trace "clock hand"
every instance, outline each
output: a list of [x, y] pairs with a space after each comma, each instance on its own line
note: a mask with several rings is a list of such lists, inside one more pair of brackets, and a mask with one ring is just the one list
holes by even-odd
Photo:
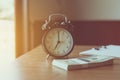
[[60, 42], [60, 35], [58, 30], [58, 42]]
[[54, 51], [57, 47], [59, 50], [59, 48], [61, 44], [60, 42], [55, 46]]
[[60, 42], [59, 39], [59, 30], [58, 33], [58, 39], [57, 43], [54, 48], [54, 50], [55, 50]]
[[59, 43], [57, 41], [56, 47], [55, 45], [54, 50], [56, 49]]

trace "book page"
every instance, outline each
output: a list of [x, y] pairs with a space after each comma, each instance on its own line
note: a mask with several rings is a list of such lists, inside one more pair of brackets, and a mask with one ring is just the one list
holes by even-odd
[[56, 66], [63, 69], [68, 70], [79, 69], [93, 67], [99, 66], [112, 64], [113, 62], [113, 57], [108, 56], [94, 55], [90, 55], [92, 56], [85, 57], [81, 57], [66, 59], [54, 59], [52, 63], [52, 65]]
[[84, 64], [87, 64], [88, 62], [81, 60], [77, 58], [73, 58], [69, 59], [58, 59], [54, 60], [57, 61], [61, 63], [63, 63], [69, 65]]

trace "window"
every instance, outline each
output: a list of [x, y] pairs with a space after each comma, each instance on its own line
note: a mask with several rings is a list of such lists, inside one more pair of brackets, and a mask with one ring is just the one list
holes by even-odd
[[13, 60], [14, 58], [15, 60], [15, 32], [14, 27], [15, 29], [14, 24], [14, 0], [0, 0], [0, 63], [7, 63]]

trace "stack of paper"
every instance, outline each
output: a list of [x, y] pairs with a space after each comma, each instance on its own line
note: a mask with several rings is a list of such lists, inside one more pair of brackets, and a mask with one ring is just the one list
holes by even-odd
[[110, 45], [106, 46], [103, 46], [99, 48], [92, 48], [92, 49], [81, 52], [78, 54], [83, 54], [96, 55], [100, 55], [111, 56], [115, 57], [120, 58], [120, 45]]

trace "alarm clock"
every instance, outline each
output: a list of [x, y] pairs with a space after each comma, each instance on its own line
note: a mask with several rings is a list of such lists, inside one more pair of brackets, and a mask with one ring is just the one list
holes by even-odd
[[62, 14], [51, 14], [48, 19], [49, 20], [46, 20], [42, 27], [42, 30], [44, 30], [44, 33], [42, 39], [42, 45], [44, 49], [47, 54], [56, 58], [61, 58], [67, 56], [72, 50], [74, 46], [74, 42], [72, 33], [73, 31], [73, 26], [70, 22], [70, 20], [68, 20], [66, 16]]

